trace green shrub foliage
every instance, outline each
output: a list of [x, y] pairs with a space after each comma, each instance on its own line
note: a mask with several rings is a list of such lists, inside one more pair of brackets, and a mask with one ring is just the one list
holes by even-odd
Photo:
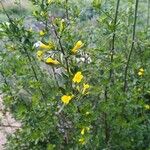
[[[3, 94], [4, 103], [6, 107], [21, 124], [21, 128], [8, 138], [6, 149], [11, 150], [74, 150], [82, 149], [89, 150], [150, 150], [150, 88], [149, 84], [150, 80], [150, 30], [149, 25], [150, 1], [128, 0], [101, 0], [85, 1], [79, 0], [75, 1], [69, 0], [30, 0], [34, 7], [34, 11], [28, 16], [22, 14], [21, 17], [15, 18], [3, 6], [3, 12], [8, 16], [8, 22], [2, 22], [0, 28], [1, 47], [0, 56], [0, 71], [2, 79], [0, 86]], [[4, 2], [1, 2], [2, 7]]]

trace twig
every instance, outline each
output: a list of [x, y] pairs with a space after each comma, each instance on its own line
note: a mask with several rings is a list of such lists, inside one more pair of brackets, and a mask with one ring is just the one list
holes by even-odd
[[127, 89], [127, 80], [128, 70], [129, 66], [132, 53], [134, 49], [135, 39], [136, 25], [137, 19], [138, 5], [139, 0], [136, 0], [135, 9], [134, 20], [133, 29], [132, 42], [131, 47], [127, 61], [127, 63], [125, 69], [124, 84], [124, 88], [123, 86], [124, 93]]
[[66, 17], [69, 22], [69, 18], [68, 7], [68, 0], [64, 1], [66, 2], [66, 8], [65, 6], [66, 12]]
[[[39, 80], [37, 76], [37, 74], [33, 65], [32, 62], [31, 58], [28, 52], [25, 47], [23, 47], [29, 61], [31, 65], [31, 68], [35, 77], [35, 78], [37, 81], [38, 83], [39, 81]], [[39, 89], [44, 100], [44, 94], [40, 87], [39, 88]]]
[[[111, 48], [110, 52], [111, 50], [111, 64], [112, 64], [114, 60], [115, 46], [115, 38], [116, 34], [115, 31], [116, 33], [116, 28], [118, 13], [119, 8], [120, 0], [117, 1], [115, 16], [114, 21], [113, 27], [114, 25], [113, 35]], [[108, 144], [110, 136], [110, 127], [109, 127], [107, 119], [108, 117], [107, 118], [107, 113], [104, 113], [104, 117], [105, 131], [105, 143]], [[114, 83], [114, 79], [112, 78], [114, 70], [111, 68], [109, 72], [109, 78], [110, 82]], [[109, 101], [108, 100], [108, 87], [106, 85], [104, 96], [105, 98], [105, 102]]]
[[[108, 117], [107, 118], [107, 113], [104, 112], [104, 121], [105, 129], [104, 127], [105, 133], [105, 143], [108, 144], [110, 137], [110, 130], [107, 119]], [[107, 102], [108, 98], [108, 88], [106, 87], [104, 95], [105, 99], [105, 102]]]
[[147, 33], [148, 31], [150, 18], [150, 0], [148, 0], [148, 9], [147, 22]]
[[54, 31], [56, 37], [57, 37], [60, 47], [61, 51], [64, 56], [64, 57], [66, 64], [67, 71], [70, 76], [69, 65], [68, 60], [65, 53], [64, 49], [62, 45], [61, 38], [58, 34], [56, 30], [55, 26], [52, 22], [52, 24]]
[[[119, 6], [120, 2], [120, 0], [117, 1], [115, 16], [114, 21], [114, 25], [113, 23], [114, 28], [112, 40], [111, 51], [111, 61], [110, 59], [111, 63], [112, 64], [113, 64], [115, 51], [115, 42], [116, 32], [115, 34], [116, 30], [116, 27], [118, 15]], [[110, 71], [109, 78], [112, 83], [114, 83], [113, 75], [114, 73], [114, 69], [111, 68]]]

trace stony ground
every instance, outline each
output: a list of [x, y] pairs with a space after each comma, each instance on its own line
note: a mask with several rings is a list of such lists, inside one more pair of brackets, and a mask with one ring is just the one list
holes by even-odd
[[4, 145], [6, 142], [6, 138], [8, 134], [13, 134], [17, 128], [18, 129], [20, 127], [20, 123], [19, 123], [14, 120], [9, 112], [5, 112], [4, 109], [4, 107], [2, 103], [2, 97], [0, 94], [0, 150], [4, 150]]

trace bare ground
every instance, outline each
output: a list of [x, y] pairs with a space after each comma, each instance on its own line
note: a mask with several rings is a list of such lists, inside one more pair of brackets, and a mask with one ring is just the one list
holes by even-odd
[[8, 134], [12, 134], [14, 133], [16, 129], [20, 128], [21, 124], [20, 123], [15, 121], [12, 117], [12, 116], [9, 112], [5, 112], [4, 109], [4, 105], [2, 103], [2, 95], [0, 95], [0, 150], [4, 150], [4, 145], [6, 142], [6, 138]]

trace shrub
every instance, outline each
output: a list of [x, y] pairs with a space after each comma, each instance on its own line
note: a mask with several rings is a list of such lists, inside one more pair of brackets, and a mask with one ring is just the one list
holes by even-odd
[[148, 141], [150, 141], [149, 130], [150, 93], [149, 88], [149, 51], [150, 46], [148, 41], [149, 35], [149, 17], [146, 10], [140, 8], [147, 5], [147, 2], [141, 2], [137, 0], [132, 1], [128, 1], [128, 6], [125, 1], [116, 0], [104, 1], [98, 0], [83, 2], [85, 1], [54, 0], [30, 0], [36, 9], [32, 12], [34, 25], [27, 27], [24, 18], [14, 19], [3, 9], [8, 18], [8, 22], [1, 23], [1, 36], [3, 47], [0, 57], [0, 70], [4, 81], [1, 87], [3, 95], [5, 106], [10, 109], [16, 119], [20, 121], [22, 126], [15, 134], [9, 137], [6, 145], [6, 149], [14, 150], [27, 149], [36, 150], [67, 149], [101, 149], [124, 150], [128, 149], [133, 150], [149, 150], [150, 146]]

